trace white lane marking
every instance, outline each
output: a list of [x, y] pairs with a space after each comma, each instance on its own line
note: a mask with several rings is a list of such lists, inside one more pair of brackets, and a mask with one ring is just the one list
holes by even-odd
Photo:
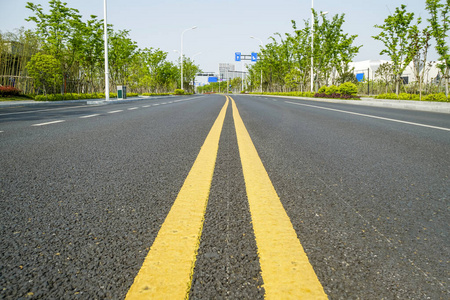
[[[8, 115], [23, 114], [39, 112], [47, 111], [60, 110], [68, 109], [85, 108], [82, 106], [75, 106], [71, 107], [65, 107], [49, 109], [36, 110], [30, 111], [14, 112], [10, 113], [6, 113], [0, 114], [0, 116]], [[91, 105], [88, 107], [94, 107], [99, 106], [101, 105]]]
[[161, 104], [153, 104], [153, 106], [157, 106]]
[[312, 105], [298, 103], [287, 101], [284, 102], [287, 103], [304, 106], [312, 107], [327, 110], [340, 112], [355, 115], [367, 117], [377, 119], [389, 121], [406, 124], [418, 126], [447, 131], [450, 131], [450, 128], [447, 128], [429, 125], [418, 123], [388, 118], [371, 115], [358, 113], [347, 111], [336, 109], [328, 108]]
[[30, 125], [33, 126], [43, 126], [53, 124], [64, 122], [66, 121], [64, 120], [58, 120], [54, 121], [48, 122], [36, 124]]
[[137, 107], [131, 107], [133, 108], [128, 108], [128, 110], [135, 110], [139, 108]]
[[147, 108], [151, 106], [152, 105], [146, 105], [142, 106], [143, 108]]
[[0, 133], [3, 133], [5, 131], [0, 131]]
[[172, 101], [170, 102], [166, 102], [169, 104], [174, 103]]
[[163, 104], [161, 105], [168, 104], [166, 102], [160, 104]]
[[78, 117], [82, 119], [83, 118], [89, 118], [98, 116], [101, 114], [91, 114], [93, 115], [89, 115]]
[[107, 113], [112, 114], [120, 112], [123, 112], [123, 110], [117, 110], [113, 111], [110, 111]]

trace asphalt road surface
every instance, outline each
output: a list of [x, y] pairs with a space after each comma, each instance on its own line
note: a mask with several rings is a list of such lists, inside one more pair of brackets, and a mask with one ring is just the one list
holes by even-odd
[[[450, 115], [443, 114], [270, 97], [235, 95], [230, 100], [222, 95], [194, 95], [97, 106], [71, 104], [0, 108], [0, 299], [136, 299], [143, 290], [160, 292], [153, 297], [167, 297], [173, 288], [162, 289], [164, 277], [169, 281], [184, 280], [181, 291], [192, 299], [238, 299], [315, 298], [309, 282], [318, 282], [317, 291], [330, 299], [448, 299], [450, 288]], [[283, 266], [274, 271], [267, 266], [267, 261], [292, 264], [288, 271], [314, 270], [304, 280], [288, 274]], [[189, 205], [200, 192], [195, 189], [206, 182], [208, 187], [199, 212]], [[182, 236], [179, 243], [167, 239], [177, 237], [177, 230], [165, 230], [171, 223], [183, 229], [192, 226], [195, 234]], [[276, 191], [275, 197], [260, 202], [269, 192], [255, 198], [251, 184]], [[267, 238], [278, 219], [287, 220], [276, 238]], [[135, 294], [132, 288], [153, 275], [158, 283], [147, 283]], [[167, 268], [163, 276], [151, 274], [158, 265]], [[293, 257], [305, 253], [306, 261], [298, 265]], [[261, 163], [264, 173], [252, 173], [253, 166]], [[193, 249], [180, 245], [184, 240], [192, 240]], [[169, 265], [165, 263], [172, 250], [177, 253]], [[293, 288], [299, 281], [308, 282], [308, 287]], [[287, 231], [294, 233], [294, 240], [284, 236]], [[159, 255], [157, 243], [165, 246]], [[185, 266], [189, 271], [178, 275]], [[247, 132], [252, 141], [245, 140]]]

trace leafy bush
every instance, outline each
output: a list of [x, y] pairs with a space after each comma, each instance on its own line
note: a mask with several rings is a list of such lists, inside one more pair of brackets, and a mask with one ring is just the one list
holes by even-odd
[[340, 92], [339, 88], [337, 86], [333, 85], [332, 85], [328, 87], [327, 87], [325, 91], [326, 94], [330, 95], [335, 94]]
[[169, 93], [144, 93], [141, 95], [146, 96], [168, 96], [171, 94]]
[[62, 76], [60, 68], [60, 64], [54, 56], [38, 52], [32, 56], [26, 67], [28, 71], [29, 76], [34, 79], [34, 86], [37, 88], [42, 88], [48, 92], [53, 90], [62, 83], [63, 76]]
[[415, 94], [401, 93], [398, 95], [398, 99], [401, 100], [420, 100], [420, 96]]
[[175, 89], [174, 94], [177, 95], [185, 95], [185, 91], [182, 89]]
[[376, 95], [376, 99], [391, 99], [398, 100], [398, 96], [394, 93], [384, 93], [386, 94], [381, 94], [377, 96]]
[[[266, 92], [262, 93], [262, 95], [271, 95], [286, 96], [305, 97], [314, 97], [314, 94], [316, 93], [308, 92], [301, 92], [295, 91], [297, 92]], [[248, 94], [256, 94], [260, 95], [261, 93], [257, 92], [252, 92]]]
[[345, 82], [339, 86], [339, 91], [341, 94], [348, 95], [356, 95], [357, 93], [357, 86], [353, 83], [349, 82]]
[[446, 97], [444, 93], [439, 93], [437, 94], [433, 94], [427, 95], [422, 98], [423, 101], [431, 101], [446, 102], [450, 102], [448, 98]]
[[359, 97], [354, 95], [350, 95], [344, 94], [334, 93], [330, 95], [329, 95], [325, 93], [317, 93], [313, 96], [316, 98], [326, 98], [343, 99], [347, 100], [352, 99], [358, 100], [361, 98]]
[[17, 88], [10, 86], [0, 86], [0, 97], [19, 96], [21, 92]]
[[319, 94], [326, 93], [327, 87], [328, 86], [321, 86], [318, 91]]

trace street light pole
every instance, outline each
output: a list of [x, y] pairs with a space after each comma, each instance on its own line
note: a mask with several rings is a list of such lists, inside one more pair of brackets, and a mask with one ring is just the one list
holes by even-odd
[[[262, 87], [263, 77], [262, 70], [262, 66], [261, 68], [261, 73], [260, 86], [260, 90], [261, 94], [263, 92]], [[249, 38], [255, 39], [260, 41], [261, 48], [265, 47], [264, 46], [262, 40], [253, 36], [252, 36]]]
[[192, 27], [187, 29], [182, 32], [181, 37], [181, 50], [180, 54], [181, 66], [181, 88], [183, 91], [183, 63], [184, 59], [183, 58], [183, 36], [186, 31], [196, 29], [197, 27], [198, 26], [194, 26]]
[[108, 56], [108, 44], [107, 25], [107, 5], [106, 0], [104, 0], [104, 39], [105, 55], [105, 59], [104, 57], [105, 63], [105, 100], [109, 102], [109, 75]]

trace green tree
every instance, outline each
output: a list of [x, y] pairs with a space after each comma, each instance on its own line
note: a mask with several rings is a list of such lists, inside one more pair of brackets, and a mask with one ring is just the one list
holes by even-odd
[[129, 30], [121, 30], [116, 32], [111, 29], [109, 35], [108, 52], [109, 64], [109, 70], [111, 79], [111, 83], [113, 86], [122, 84], [126, 84], [130, 74], [132, 62], [136, 53], [137, 46], [135, 42], [129, 38]]
[[380, 55], [387, 54], [392, 60], [393, 73], [396, 83], [396, 93], [398, 96], [399, 90], [399, 86], [402, 74], [406, 68], [416, 55], [417, 50], [414, 45], [413, 36], [417, 33], [418, 29], [417, 25], [422, 22], [419, 17], [416, 25], [413, 25], [414, 13], [408, 13], [406, 10], [406, 5], [401, 5], [400, 9], [397, 6], [395, 13], [386, 18], [383, 25], [375, 25], [375, 27], [381, 29], [382, 32], [373, 38], [384, 43], [385, 47], [380, 53]]
[[201, 70], [198, 65], [195, 65], [194, 61], [187, 57], [185, 59], [184, 57], [183, 68], [183, 77], [184, 81], [183, 86], [187, 87], [187, 90], [191, 92], [193, 91], [193, 85], [190, 84], [194, 82], [194, 81], [196, 74], [197, 74], [202, 71]]
[[435, 48], [440, 56], [439, 60], [442, 62], [439, 67], [444, 75], [445, 86], [446, 90], [446, 95], [448, 98], [449, 92], [448, 83], [449, 79], [450, 61], [450, 57], [448, 41], [448, 33], [450, 26], [450, 18], [449, 14], [450, 6], [450, 0], [444, 0], [442, 4], [440, 0], [426, 0], [426, 9], [430, 12], [431, 18], [427, 20], [430, 22], [432, 35], [436, 41], [436, 45]]
[[81, 76], [80, 80], [87, 79], [87, 86], [91, 93], [101, 88], [99, 84], [98, 78], [100, 78], [104, 68], [104, 52], [103, 29], [103, 22], [97, 19], [97, 16], [91, 15], [91, 18], [85, 23], [80, 23], [79, 28], [80, 40], [82, 41], [77, 48], [79, 50], [75, 53], [78, 64], [79, 62], [80, 72], [77, 73]]
[[419, 87], [419, 99], [422, 100], [422, 86], [424, 79], [426, 70], [428, 49], [429, 49], [430, 45], [431, 32], [429, 27], [427, 27], [420, 32], [419, 31], [415, 32], [413, 36], [412, 35], [413, 44], [415, 48], [416, 55], [413, 60], [413, 68]]
[[285, 80], [286, 83], [290, 89], [294, 89], [293, 80], [299, 84], [299, 87], [302, 92], [306, 87], [310, 73], [310, 51], [311, 47], [310, 40], [310, 28], [305, 22], [305, 27], [299, 30], [297, 27], [296, 22], [292, 20], [292, 26], [294, 30], [294, 35], [288, 33], [286, 34], [292, 46], [293, 69], [286, 75]]
[[380, 76], [385, 85], [385, 93], [388, 93], [388, 88], [389, 84], [392, 80], [393, 76], [393, 68], [391, 63], [387, 62], [382, 64], [381, 64], [375, 73], [376, 76]]
[[75, 53], [83, 43], [80, 34], [81, 15], [77, 9], [68, 8], [66, 3], [64, 3], [59, 0], [49, 0], [50, 11], [47, 15], [40, 4], [35, 5], [31, 2], [27, 2], [26, 8], [33, 11], [35, 15], [28, 18], [25, 20], [35, 22], [37, 27], [37, 33], [43, 42], [42, 46], [44, 51], [51, 55], [59, 62], [61, 73], [66, 74], [72, 66], [75, 60]]
[[51, 55], [40, 53], [36, 53], [27, 64], [28, 73], [30, 77], [34, 78], [34, 84], [36, 88], [42, 88], [46, 95], [49, 91], [54, 92], [56, 87], [62, 82], [62, 74], [60, 68], [59, 62]]

